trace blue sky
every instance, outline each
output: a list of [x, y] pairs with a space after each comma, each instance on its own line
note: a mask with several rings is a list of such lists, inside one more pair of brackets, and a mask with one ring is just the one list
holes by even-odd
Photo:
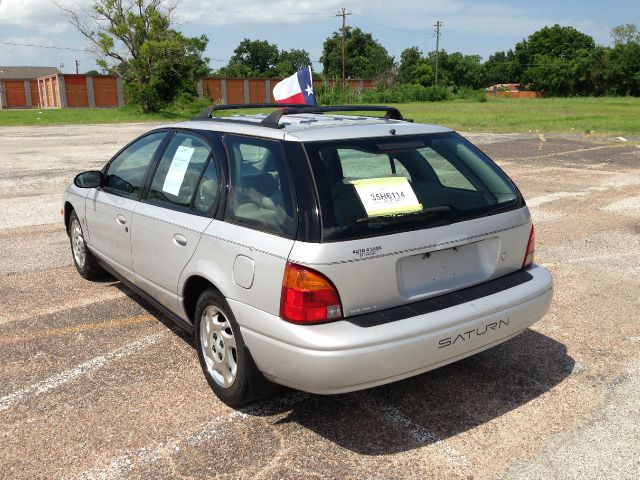
[[[437, 19], [444, 22], [440, 46], [450, 52], [460, 51], [466, 54], [479, 54], [486, 59], [493, 51], [510, 49], [519, 41], [543, 26], [556, 23], [573, 26], [594, 37], [597, 44], [610, 45], [610, 28], [623, 23], [634, 23], [640, 26], [640, 2], [633, 0], [514, 1], [410, 0], [325, 0], [321, 2], [304, 0], [272, 0], [268, 1], [246, 0], [182, 0], [177, 9], [177, 21], [181, 30], [189, 35], [207, 34], [210, 40], [206, 55], [212, 59], [210, 65], [214, 70], [225, 64], [239, 42], [244, 38], [267, 40], [283, 49], [303, 48], [309, 51], [312, 61], [319, 61], [323, 40], [340, 27], [341, 19], [334, 16], [343, 6], [353, 13], [347, 19], [348, 24], [372, 33], [397, 59], [404, 48], [416, 45], [424, 51], [435, 50], [434, 25]], [[90, 45], [69, 25], [52, 0], [0, 0], [0, 42], [86, 49]], [[79, 60], [81, 72], [95, 68], [95, 57], [91, 52], [70, 50], [21, 46], [2, 43], [0, 47], [0, 65], [35, 65], [58, 66], [64, 63], [63, 73], [75, 72], [74, 60]], [[91, 4], [91, 0], [59, 0], [86, 8]], [[314, 68], [321, 69], [320, 63], [314, 63]]]

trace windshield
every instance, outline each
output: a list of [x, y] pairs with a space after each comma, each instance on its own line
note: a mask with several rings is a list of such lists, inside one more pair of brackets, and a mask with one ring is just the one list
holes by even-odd
[[365, 139], [349, 141], [317, 142], [304, 144], [310, 159], [322, 212], [322, 241], [345, 240], [431, 227], [470, 219], [521, 206], [516, 189], [506, 175], [487, 157], [457, 133], [446, 133], [410, 137]]

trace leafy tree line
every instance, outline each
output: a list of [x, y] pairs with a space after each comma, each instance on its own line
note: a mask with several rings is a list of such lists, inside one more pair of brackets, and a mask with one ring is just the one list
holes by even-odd
[[[498, 83], [519, 83], [554, 96], [593, 95], [640, 95], [640, 34], [634, 25], [619, 26], [612, 30], [613, 47], [596, 46], [593, 38], [573, 28], [554, 25], [539, 30], [515, 45], [514, 50], [494, 52], [484, 64], [478, 55], [464, 55], [458, 52], [450, 54], [445, 51], [440, 52], [440, 85], [459, 88], [464, 87], [478, 88]], [[435, 52], [430, 52], [425, 57], [416, 46], [403, 50], [397, 75], [400, 82], [427, 86], [434, 84]]]
[[[94, 0], [85, 10], [59, 5], [73, 26], [86, 37], [98, 58], [97, 63], [103, 71], [120, 75], [123, 79], [128, 103], [140, 106], [146, 112], [157, 111], [178, 99], [195, 97], [197, 80], [212, 73], [238, 77], [284, 77], [311, 63], [308, 52], [301, 49], [282, 50], [266, 41], [244, 39], [235, 50], [227, 65], [216, 72], [211, 71], [204, 53], [209, 41], [208, 36], [188, 37], [173, 27], [178, 0]], [[515, 45], [511, 51], [493, 53], [484, 64], [480, 56], [443, 51], [439, 55], [438, 86], [456, 90], [481, 88], [493, 83], [521, 83], [553, 95], [640, 95], [640, 33], [634, 24], [616, 26], [612, 31], [613, 47], [598, 46], [591, 37], [571, 27], [554, 26], [543, 28]], [[402, 52], [398, 63], [372, 35], [357, 28], [347, 27], [335, 32], [324, 41], [321, 60], [324, 74], [316, 76], [336, 80], [342, 78], [342, 51], [344, 39], [346, 77], [376, 79], [381, 86], [412, 85], [420, 88], [396, 88], [392, 93], [401, 97], [411, 95], [428, 98], [442, 98], [442, 90], [434, 89], [436, 56], [434, 51], [424, 54], [416, 47], [407, 48]]]
[[[478, 89], [497, 83], [519, 83], [554, 96], [591, 95], [640, 95], [640, 34], [634, 24], [618, 26], [612, 30], [613, 47], [596, 46], [593, 38], [573, 28], [557, 25], [542, 28], [517, 44], [512, 50], [495, 52], [484, 63], [479, 55], [469, 55], [441, 50], [438, 58], [439, 78], [438, 85], [456, 90], [462, 88]], [[406, 84], [430, 87], [435, 85], [436, 52], [432, 51], [425, 54], [417, 47], [409, 47], [402, 52], [398, 63], [372, 35], [357, 28], [346, 27], [345, 32], [345, 74], [347, 78], [375, 79], [384, 85]], [[276, 45], [245, 39], [238, 47], [228, 65], [220, 70], [219, 74], [235, 76], [287, 76], [302, 66], [310, 64], [308, 52], [303, 50], [279, 51]], [[342, 31], [336, 31], [324, 42], [321, 60], [324, 78], [338, 80], [342, 78]], [[299, 60], [286, 62], [287, 57]]]

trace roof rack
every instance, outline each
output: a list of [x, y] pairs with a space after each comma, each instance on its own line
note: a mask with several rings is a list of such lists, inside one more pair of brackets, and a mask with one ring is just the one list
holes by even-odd
[[278, 108], [304, 108], [309, 107], [309, 105], [303, 104], [293, 104], [263, 103], [261, 104], [236, 104], [214, 105], [204, 110], [197, 118], [201, 119], [204, 118], [211, 118], [212, 113], [216, 111], [234, 110], [245, 109], [255, 109]]
[[206, 109], [199, 115], [198, 119], [206, 118], [211, 119], [216, 117], [211, 117], [212, 113], [216, 111], [247, 109], [254, 109], [277, 108], [261, 121], [258, 125], [269, 128], [273, 128], [280, 129], [285, 127], [280, 122], [282, 116], [293, 114], [306, 113], [349, 112], [385, 112], [384, 119], [391, 120], [404, 120], [404, 118], [398, 109], [394, 107], [384, 106], [356, 105], [328, 106], [314, 106], [303, 104], [232, 104], [228, 105], [215, 105]]

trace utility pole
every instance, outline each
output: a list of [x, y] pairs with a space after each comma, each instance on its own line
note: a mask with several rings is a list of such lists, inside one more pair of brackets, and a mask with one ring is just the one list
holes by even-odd
[[439, 84], [438, 83], [438, 79], [439, 59], [439, 42], [441, 33], [440, 32], [440, 28], [445, 25], [443, 25], [443, 23], [438, 20], [434, 27], [436, 27], [436, 52], [435, 75], [435, 85]]
[[342, 30], [341, 28], [342, 34], [342, 83], [343, 89], [345, 86], [346, 77], [345, 74], [345, 58], [346, 24], [346, 17], [352, 14], [351, 12], [347, 12], [343, 6], [341, 13], [334, 15], [337, 17], [342, 17]]
[[79, 74], [79, 61], [77, 60], [75, 60], [76, 72], [76, 74]]

